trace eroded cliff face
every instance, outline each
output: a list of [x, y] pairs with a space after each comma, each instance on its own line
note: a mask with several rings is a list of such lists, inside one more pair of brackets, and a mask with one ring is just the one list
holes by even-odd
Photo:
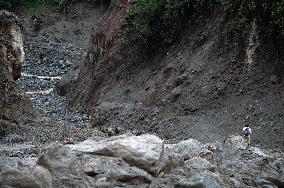
[[[123, 47], [122, 45], [121, 26], [121, 22], [126, 12], [129, 8], [131, 4], [127, 1], [112, 1], [108, 9], [105, 14], [97, 25], [96, 29], [91, 35], [89, 46], [89, 50], [84, 62], [80, 67], [80, 72], [76, 77], [76, 81], [72, 80], [72, 84], [66, 91], [66, 87], [62, 93], [67, 94], [72, 104], [73, 108], [85, 109], [92, 106], [96, 105], [100, 95], [102, 87], [104, 86], [107, 80], [113, 76], [113, 71], [114, 71], [123, 64], [124, 60], [122, 56]], [[58, 90], [61, 90], [60, 85]], [[96, 74], [92, 73], [96, 72]]]
[[19, 122], [24, 123], [29, 121], [34, 118], [37, 114], [35, 110], [33, 109], [32, 104], [29, 100], [22, 96], [17, 93], [16, 83], [14, 79], [20, 78], [21, 72], [21, 64], [24, 56], [22, 38], [23, 40], [23, 35], [21, 29], [20, 22], [16, 15], [7, 11], [0, 11], [0, 51], [0, 109], [1, 137], [5, 135], [5, 131], [9, 130], [3, 125], [5, 124], [2, 120], [15, 122]]
[[128, 1], [123, 1], [113, 4], [93, 35], [90, 44], [90, 49], [85, 61], [81, 66], [79, 76], [72, 86], [68, 95], [71, 107], [90, 112], [94, 117], [94, 126], [109, 127], [115, 127], [115, 131], [110, 134], [129, 129], [140, 132], [154, 132], [166, 139], [176, 139], [195, 138], [206, 142], [210, 140], [221, 140], [233, 133], [239, 133], [244, 124], [248, 124], [254, 128], [255, 132], [254, 136], [255, 144], [282, 148], [283, 144], [283, 106], [284, 102], [283, 77], [283, 32], [276, 30], [267, 23], [262, 23], [252, 18], [240, 20], [235, 18], [226, 16], [222, 8], [218, 7], [199, 14], [192, 14], [184, 25], [180, 39], [146, 61], [137, 63], [135, 55], [130, 53], [132, 46], [126, 46], [126, 40], [121, 28], [125, 13], [133, 4]]
[[12, 75], [15, 80], [19, 78], [21, 75], [21, 64], [24, 59], [23, 41], [23, 37], [21, 25], [19, 18], [13, 13], [3, 10], [1, 11], [0, 12], [0, 31], [1, 35], [0, 40], [0, 46], [2, 58], [6, 61], [7, 61], [9, 71]]

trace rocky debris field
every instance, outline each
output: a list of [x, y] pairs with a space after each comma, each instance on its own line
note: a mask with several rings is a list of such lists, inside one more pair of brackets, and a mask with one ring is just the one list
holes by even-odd
[[[15, 118], [9, 116], [0, 120], [0, 132], [1, 136], [0, 143], [0, 156], [20, 159], [25, 164], [34, 164], [42, 149], [47, 144], [54, 142], [64, 143], [69, 142], [82, 141], [93, 136], [106, 136], [95, 128], [90, 127], [89, 116], [84, 114], [68, 110], [66, 99], [58, 95], [55, 88], [61, 78], [68, 71], [77, 69], [79, 65], [85, 57], [90, 33], [98, 21], [104, 13], [104, 8], [97, 8], [94, 4], [84, 3], [80, 3], [72, 6], [72, 16], [62, 14], [56, 10], [43, 14], [38, 14], [32, 17], [21, 12], [19, 16], [23, 22], [25, 38], [24, 43], [25, 59], [22, 63], [22, 72], [21, 77], [17, 82], [17, 90], [15, 93], [28, 101], [30, 105], [22, 110], [16, 100], [12, 101], [14, 107], [11, 111], [11, 116], [17, 116], [17, 113], [26, 112], [32, 109], [32, 116], [26, 116], [23, 121], [19, 121]], [[34, 109], [30, 103], [33, 103]]]
[[176, 144], [166, 144], [157, 136], [144, 134], [140, 136], [136, 136], [129, 134], [108, 138], [94, 137], [82, 142], [69, 145], [63, 145], [56, 143], [51, 144], [45, 148], [35, 165], [25, 165], [12, 158], [1, 158], [0, 169], [0, 186], [9, 187], [19, 187], [40, 188], [63, 187], [85, 188], [94, 187], [102, 188], [109, 187], [116, 187], [183, 188], [194, 188], [245, 187], [263, 187], [275, 188], [284, 186], [284, 162], [282, 157], [283, 153], [274, 153], [270, 151], [263, 151], [256, 147], [252, 147], [246, 150], [246, 145], [243, 141], [242, 137], [236, 136], [229, 137], [224, 143], [217, 142], [204, 144], [196, 140], [191, 139], [180, 142]]
[[64, 74], [66, 74], [68, 70], [76, 68], [75, 62], [81, 61], [80, 57], [81, 58], [85, 56], [86, 49], [80, 48], [73, 45], [66, 45], [58, 43], [26, 43], [25, 48], [26, 55], [25, 60], [23, 64], [22, 76], [18, 84], [22, 87], [24, 94], [28, 96], [34, 104], [34, 105], [42, 110], [53, 118], [55, 118], [60, 121], [65, 121], [69, 122], [80, 123], [88, 121], [88, 116], [83, 114], [73, 113], [67, 110], [67, 103], [64, 97], [60, 97], [55, 91], [55, 87]]
[[86, 49], [66, 44], [38, 42], [26, 42], [24, 47], [26, 55], [23, 63], [22, 74], [21, 78], [17, 81], [20, 93], [31, 100], [34, 106], [39, 112], [39, 116], [32, 120], [26, 123], [1, 121], [1, 126], [5, 131], [5, 135], [1, 138], [0, 145], [0, 156], [7, 156], [20, 159], [23, 163], [28, 164], [34, 163], [36, 158], [41, 153], [42, 147], [51, 142], [57, 141], [62, 143], [67, 140], [74, 141], [84, 140], [92, 136], [106, 136], [95, 128], [92, 128], [89, 120], [89, 116], [81, 113], [71, 112], [68, 108], [66, 99], [58, 95], [55, 88], [59, 81], [66, 72], [71, 69], [76, 69], [76, 64], [84, 57]]

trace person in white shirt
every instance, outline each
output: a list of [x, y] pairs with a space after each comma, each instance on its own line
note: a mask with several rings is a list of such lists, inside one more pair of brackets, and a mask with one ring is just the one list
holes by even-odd
[[243, 137], [248, 145], [249, 147], [251, 144], [251, 136], [252, 132], [251, 128], [247, 125], [245, 125], [245, 127], [243, 129]]

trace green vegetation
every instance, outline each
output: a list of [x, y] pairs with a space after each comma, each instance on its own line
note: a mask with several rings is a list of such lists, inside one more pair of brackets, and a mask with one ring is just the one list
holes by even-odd
[[[51, 8], [55, 7], [59, 7], [67, 3], [78, 2], [88, 2], [101, 3], [101, 0], [0, 0], [0, 9], [5, 9], [10, 10], [19, 8], [24, 10], [26, 12], [32, 14], [46, 10], [48, 10]], [[110, 0], [102, 0], [102, 3], [107, 3], [108, 5]]]
[[139, 0], [136, 5], [127, 15], [124, 22], [127, 36], [128, 38], [130, 37], [132, 42], [137, 46], [139, 51], [142, 49], [149, 51], [149, 52], [154, 50], [162, 44], [168, 44], [174, 41], [178, 37], [182, 27], [183, 22], [187, 14], [193, 10], [197, 10], [203, 6], [205, 1], [201, 0]]
[[239, 16], [256, 17], [262, 20], [265, 19], [269, 20], [273, 24], [274, 24], [279, 27], [284, 27], [284, 0], [219, 0], [224, 6], [227, 10], [229, 10], [234, 13], [234, 14]]
[[7, 9], [11, 8], [12, 4], [11, 5], [11, 1], [4, 0], [0, 0], [0, 9]]
[[40, 11], [44, 11], [51, 8], [51, 7], [58, 6], [62, 4], [63, 4], [64, 0], [34, 0], [30, 0], [25, 2], [21, 8], [25, 10], [25, 12], [32, 14], [36, 13]]
[[163, 46], [172, 42], [180, 36], [180, 32], [183, 27], [183, 25], [190, 14], [194, 13], [203, 12], [214, 5], [217, 6], [223, 6], [228, 13], [235, 17], [255, 17], [261, 20], [265, 19], [278, 27], [283, 27], [284, 13], [284, 0], [139, 0], [136, 4], [127, 14], [124, 21], [124, 31], [131, 44], [130, 45], [136, 47], [136, 52], [141, 53], [151, 53]]
[[275, 23], [277, 24], [283, 28], [284, 26], [284, 0], [281, 0], [277, 2], [273, 5], [272, 12], [272, 17]]
[[13, 9], [20, 8], [24, 10], [29, 13], [34, 13], [42, 10], [48, 7], [58, 6], [64, 3], [64, 0], [26, 0], [22, 1], [14, 0], [0, 0], [0, 9], [5, 9], [9, 10]]

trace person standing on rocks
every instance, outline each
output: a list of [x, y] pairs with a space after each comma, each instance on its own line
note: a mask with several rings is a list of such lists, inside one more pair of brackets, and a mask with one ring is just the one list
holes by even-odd
[[248, 145], [249, 147], [251, 144], [251, 136], [252, 132], [251, 128], [247, 125], [245, 125], [245, 127], [243, 129], [243, 137], [245, 140], [245, 141]]

